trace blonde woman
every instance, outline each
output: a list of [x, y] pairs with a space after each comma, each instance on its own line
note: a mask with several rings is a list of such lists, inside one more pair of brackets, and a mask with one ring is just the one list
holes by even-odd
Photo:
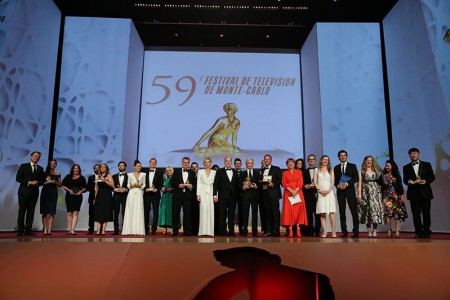
[[335, 216], [336, 208], [336, 199], [333, 190], [334, 180], [334, 173], [331, 167], [329, 156], [323, 155], [320, 160], [318, 168], [314, 175], [314, 181], [318, 191], [318, 199], [316, 209], [316, 214], [320, 214], [320, 217], [322, 229], [322, 233], [321, 237], [327, 237], [326, 215], [329, 214], [330, 223], [332, 231], [332, 236], [333, 238], [337, 237], [336, 232]]
[[204, 169], [199, 170], [197, 176], [197, 200], [199, 203], [200, 210], [199, 223], [199, 231], [198, 235], [201, 236], [207, 235], [208, 236], [214, 236], [214, 208], [213, 191], [213, 187], [216, 171], [211, 169], [211, 164], [212, 162], [210, 158], [203, 159]]

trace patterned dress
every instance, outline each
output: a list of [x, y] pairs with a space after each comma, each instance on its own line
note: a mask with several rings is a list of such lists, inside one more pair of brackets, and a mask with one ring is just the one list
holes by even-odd
[[404, 192], [400, 175], [398, 175], [398, 178], [391, 176], [393, 175], [388, 173], [383, 175], [383, 181], [382, 190], [384, 210], [384, 215], [389, 218], [394, 217], [403, 221], [408, 217], [405, 204], [403, 200], [401, 202], [400, 196], [402, 196]]
[[381, 186], [381, 173], [376, 172], [370, 175], [362, 171], [361, 173], [362, 179], [361, 196], [362, 200], [360, 204], [358, 204], [358, 211], [359, 219], [361, 224], [384, 224], [384, 208], [382, 203]]

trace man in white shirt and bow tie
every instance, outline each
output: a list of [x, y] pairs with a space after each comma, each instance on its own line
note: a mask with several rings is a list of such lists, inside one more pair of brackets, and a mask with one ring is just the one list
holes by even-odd
[[119, 235], [119, 225], [123, 223], [123, 219], [125, 211], [126, 204], [126, 200], [128, 195], [128, 190], [127, 186], [128, 182], [128, 176], [126, 172], [127, 165], [124, 161], [120, 161], [118, 164], [119, 173], [113, 175], [114, 185], [114, 194], [113, 199], [114, 203], [113, 208], [113, 212], [114, 230], [113, 235]]

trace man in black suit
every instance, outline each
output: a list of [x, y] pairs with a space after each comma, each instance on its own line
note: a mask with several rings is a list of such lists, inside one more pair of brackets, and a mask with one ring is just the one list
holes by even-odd
[[18, 229], [17, 236], [21, 236], [26, 235], [33, 236], [37, 235], [32, 230], [35, 208], [39, 195], [39, 186], [43, 185], [45, 178], [44, 171], [42, 167], [38, 165], [41, 155], [41, 153], [37, 151], [32, 151], [30, 158], [30, 162], [21, 164], [16, 175], [16, 180], [19, 184], [18, 195], [19, 208], [17, 226]]
[[[237, 188], [238, 178], [237, 170], [231, 168], [232, 166], [232, 158], [228, 156], [224, 160], [225, 167], [218, 170], [215, 177], [213, 188], [214, 202], [217, 202], [218, 210], [218, 219], [215, 219], [215, 222], [218, 222], [218, 235], [223, 236], [234, 236], [234, 222], [237, 196], [238, 192]], [[228, 221], [228, 233], [227, 230], [227, 219]]]
[[89, 176], [87, 182], [87, 191], [89, 192], [88, 199], [88, 217], [89, 215], [88, 224], [88, 235], [92, 235], [94, 231], [94, 224], [95, 226], [94, 215], [95, 205], [93, 204], [95, 197], [96, 176], [99, 174], [100, 170], [100, 165], [96, 163], [93, 167], [94, 174]]
[[[235, 218], [237, 217], [237, 221], [236, 218], [234, 222], [238, 224], [239, 232], [240, 237], [242, 234], [242, 227], [243, 229], [242, 218], [243, 218], [241, 212], [240, 207], [241, 207], [240, 203], [241, 199], [240, 198], [240, 194], [238, 191], [236, 201], [237, 204], [236, 207], [237, 211], [235, 214]], [[242, 169], [242, 160], [239, 158], [235, 158], [234, 161], [234, 167], [237, 172], [238, 177], [238, 181], [239, 181], [241, 173], [245, 170]], [[240, 187], [238, 187], [238, 190], [240, 190]]]
[[262, 200], [265, 211], [266, 220], [267, 224], [267, 232], [263, 235], [267, 236], [271, 236], [280, 237], [280, 216], [279, 201], [281, 198], [281, 188], [280, 188], [282, 176], [281, 169], [277, 166], [272, 165], [272, 159], [271, 155], [267, 154], [264, 157], [264, 168], [262, 171], [262, 177], [264, 182], [266, 178], [270, 177], [270, 179], [262, 184]]
[[411, 148], [408, 152], [411, 162], [403, 167], [403, 183], [408, 186], [407, 197], [410, 200], [411, 208], [415, 230], [415, 237], [420, 238], [429, 238], [431, 234], [431, 216], [430, 212], [431, 208], [431, 199], [434, 198], [430, 184], [436, 179], [430, 162], [420, 161], [420, 151], [416, 148]]
[[[341, 163], [335, 166], [334, 169], [335, 185], [337, 189], [337, 195], [339, 208], [341, 228], [341, 237], [347, 237], [348, 233], [346, 219], [346, 201], [348, 205], [352, 216], [353, 226], [353, 233], [352, 237], [356, 238], [359, 237], [359, 220], [357, 210], [357, 203], [355, 187], [355, 183], [358, 182], [359, 177], [356, 165], [348, 162], [347, 159], [347, 152], [341, 149], [338, 153], [338, 157]], [[341, 178], [344, 174], [345, 178]]]
[[113, 199], [114, 203], [113, 206], [113, 210], [114, 230], [113, 235], [119, 235], [119, 219], [121, 214], [121, 222], [123, 225], [123, 219], [125, 211], [126, 204], [126, 200], [128, 195], [128, 189], [127, 185], [128, 183], [128, 177], [126, 173], [127, 164], [123, 161], [120, 161], [118, 164], [119, 173], [113, 175], [114, 187], [114, 194]]
[[[192, 232], [195, 236], [196, 235], [198, 234], [199, 226], [199, 220], [200, 206], [198, 201], [193, 201], [192, 214]], [[196, 178], [198, 173], [199, 167], [197, 162], [192, 162], [190, 168], [195, 174]], [[194, 186], [193, 187], [193, 191], [192, 191], [194, 195], [197, 195], [197, 189], [196, 185]]]
[[157, 165], [157, 161], [155, 158], [151, 158], [149, 162], [149, 170], [146, 176], [146, 187], [144, 193], [144, 215], [145, 231], [146, 235], [150, 234], [149, 216], [152, 208], [153, 210], [153, 219], [151, 229], [151, 234], [156, 235], [157, 228], [159, 215], [159, 209], [161, 198], [161, 189], [163, 185], [163, 173], [156, 169]]
[[303, 190], [305, 201], [308, 222], [308, 226], [305, 231], [305, 233], [302, 232], [302, 235], [309, 236], [319, 236], [320, 234], [321, 223], [320, 222], [320, 214], [316, 214], [317, 194], [317, 187], [313, 184], [314, 174], [318, 170], [316, 166], [316, 158], [314, 154], [310, 154], [307, 158], [308, 167], [303, 171], [303, 175], [304, 183]]
[[189, 168], [190, 160], [188, 157], [183, 157], [182, 162], [182, 169], [173, 170], [175, 171], [171, 178], [170, 185], [174, 188], [173, 192], [172, 209], [172, 219], [173, 229], [172, 236], [178, 236], [178, 224], [180, 224], [180, 218], [181, 208], [183, 208], [183, 234], [186, 236], [190, 236], [193, 234], [192, 230], [192, 212], [193, 202], [196, 201], [196, 196], [193, 192], [193, 187], [196, 186], [196, 176], [194, 171]]
[[257, 226], [258, 218], [258, 206], [260, 195], [260, 193], [258, 189], [260, 184], [260, 173], [254, 170], [254, 160], [251, 158], [246, 158], [246, 170], [241, 172], [238, 182], [238, 187], [240, 191], [239, 212], [239, 217], [242, 218], [242, 228], [240, 228], [240, 235], [243, 237], [247, 237], [248, 233], [248, 224], [250, 208], [251, 206], [252, 214], [252, 237], [258, 237], [258, 230]]

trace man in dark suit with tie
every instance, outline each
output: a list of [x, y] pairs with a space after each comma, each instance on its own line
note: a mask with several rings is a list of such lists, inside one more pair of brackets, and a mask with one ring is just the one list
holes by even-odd
[[188, 157], [183, 157], [182, 162], [182, 169], [175, 169], [170, 181], [170, 185], [174, 188], [173, 192], [172, 209], [172, 219], [173, 229], [172, 236], [178, 236], [178, 224], [180, 224], [180, 218], [181, 208], [183, 208], [183, 234], [186, 236], [190, 236], [199, 232], [193, 233], [192, 220], [192, 212], [193, 202], [196, 201], [196, 196], [193, 192], [193, 187], [196, 186], [196, 176], [194, 171], [189, 168], [190, 160]]
[[359, 220], [357, 210], [357, 203], [355, 187], [355, 183], [358, 182], [359, 177], [356, 165], [348, 162], [347, 159], [348, 156], [346, 150], [340, 150], [338, 153], [338, 157], [341, 163], [335, 166], [334, 169], [335, 185], [337, 189], [337, 195], [339, 208], [341, 228], [341, 237], [347, 237], [348, 233], [346, 219], [346, 202], [348, 205], [352, 216], [353, 226], [353, 233], [352, 237], [356, 238], [359, 237]]
[[318, 170], [316, 166], [316, 158], [314, 154], [310, 154], [307, 158], [308, 167], [303, 172], [303, 177], [304, 183], [303, 190], [305, 201], [308, 222], [308, 226], [305, 231], [302, 235], [309, 236], [319, 236], [320, 234], [321, 223], [320, 222], [320, 214], [316, 214], [317, 196], [317, 187], [313, 184], [314, 174]]
[[[218, 235], [223, 236], [234, 236], [234, 222], [237, 196], [238, 192], [237, 188], [238, 178], [237, 170], [231, 168], [232, 166], [232, 158], [228, 156], [224, 160], [225, 167], [218, 170], [215, 177], [213, 188], [214, 202], [217, 202], [218, 212], [218, 219], [215, 219], [215, 222], [218, 222]], [[227, 230], [227, 219], [228, 221], [228, 233]]]
[[267, 224], [267, 232], [263, 235], [267, 236], [271, 236], [280, 237], [280, 216], [279, 201], [282, 197], [280, 188], [282, 176], [281, 169], [277, 166], [272, 165], [272, 159], [271, 155], [267, 154], [264, 157], [264, 168], [262, 171], [262, 177], [264, 182], [266, 177], [271, 179], [267, 181], [262, 184], [262, 200], [265, 211], [266, 220]]
[[258, 206], [260, 195], [259, 189], [260, 181], [260, 173], [254, 170], [254, 160], [251, 158], [246, 158], [246, 170], [241, 172], [238, 182], [238, 189], [240, 190], [239, 215], [242, 219], [242, 228], [240, 228], [240, 235], [243, 237], [247, 237], [248, 233], [248, 227], [250, 207], [252, 211], [252, 237], [258, 237]]
[[411, 162], [403, 167], [403, 183], [408, 186], [407, 193], [407, 199], [410, 200], [411, 208], [415, 230], [415, 237], [420, 238], [430, 238], [431, 232], [430, 228], [431, 226], [431, 199], [434, 198], [430, 184], [435, 180], [435, 177], [433, 169], [430, 163], [420, 160], [420, 151], [416, 148], [411, 148], [408, 152]]
[[[238, 224], [239, 232], [240, 237], [242, 234], [242, 230], [243, 226], [242, 221], [242, 216], [240, 208], [240, 201], [241, 201], [240, 197], [240, 193], [238, 191], [236, 200], [237, 206], [236, 204], [237, 213], [235, 213], [235, 224], [236, 222]], [[241, 173], [245, 170], [242, 169], [242, 160], [239, 158], [235, 158], [234, 161], [234, 167], [237, 172], [238, 177], [238, 181], [239, 181]], [[240, 190], [240, 187], [238, 187], [238, 190]], [[237, 216], [237, 221], [236, 219]]]
[[151, 229], [151, 234], [156, 235], [157, 228], [159, 215], [159, 209], [161, 198], [161, 189], [163, 185], [163, 173], [156, 169], [157, 165], [157, 161], [155, 158], [151, 158], [149, 162], [149, 170], [146, 177], [146, 187], [144, 193], [144, 215], [145, 231], [146, 235], [150, 234], [149, 216], [152, 208], [153, 210], [153, 219]]
[[126, 169], [127, 165], [124, 161], [120, 161], [118, 164], [119, 173], [113, 175], [114, 187], [114, 191], [113, 202], [114, 200], [113, 210], [114, 230], [113, 235], [119, 235], [119, 219], [121, 214], [121, 223], [123, 223], [123, 219], [125, 211], [126, 204], [126, 200], [128, 195], [128, 186], [127, 188], [128, 181], [128, 177], [126, 173]]
[[45, 178], [44, 171], [42, 167], [38, 165], [41, 155], [41, 153], [37, 151], [32, 151], [30, 158], [30, 162], [21, 164], [16, 175], [16, 180], [19, 184], [18, 195], [19, 208], [17, 226], [18, 229], [17, 236], [22, 236], [24, 235], [33, 236], [37, 235], [32, 230], [35, 208], [39, 195], [39, 186], [43, 185]]
[[95, 197], [96, 176], [99, 174], [100, 170], [100, 165], [96, 163], [93, 167], [94, 174], [89, 176], [87, 182], [87, 191], [89, 192], [88, 199], [88, 235], [92, 235], [94, 231], [94, 227], [95, 223], [94, 218], [95, 205], [93, 204]]

